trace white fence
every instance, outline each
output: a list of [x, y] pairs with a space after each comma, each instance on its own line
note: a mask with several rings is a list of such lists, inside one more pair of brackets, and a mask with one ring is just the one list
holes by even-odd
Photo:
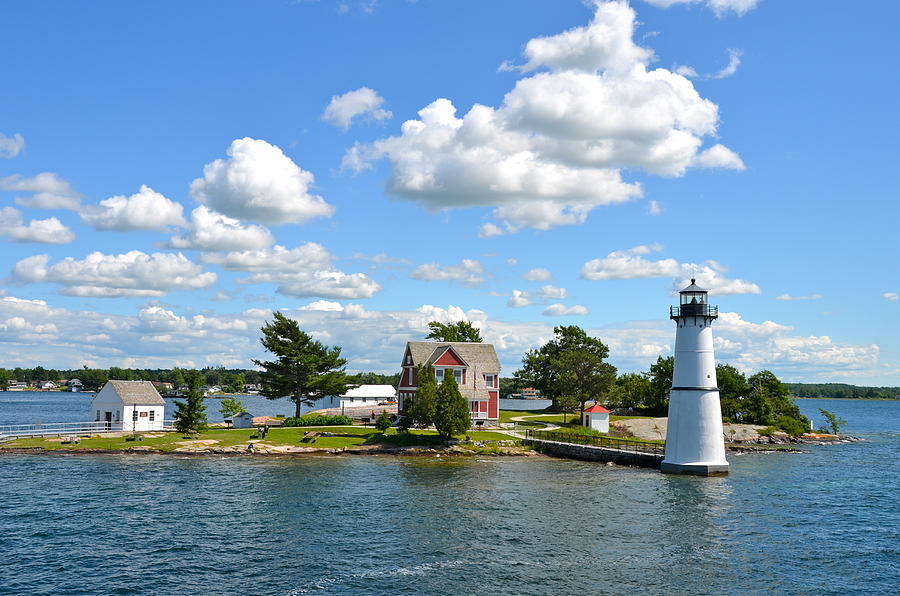
[[[89, 422], [42, 423], [16, 425], [0, 425], [0, 440], [22, 437], [73, 435], [92, 434], [108, 432], [122, 432], [122, 422], [91, 421]], [[168, 420], [163, 422], [164, 429], [170, 428], [174, 421]], [[137, 431], [141, 432], [151, 432], [149, 431]]]

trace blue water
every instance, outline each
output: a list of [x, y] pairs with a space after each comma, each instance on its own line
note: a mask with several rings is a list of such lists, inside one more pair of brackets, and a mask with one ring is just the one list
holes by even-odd
[[819, 420], [817, 407], [826, 407], [848, 420], [847, 431], [867, 438], [864, 443], [810, 448], [809, 453], [731, 457], [732, 474], [723, 478], [672, 477], [654, 471], [552, 459], [478, 458], [308, 457], [304, 458], [32, 455], [0, 456], [0, 593], [121, 594], [623, 594], [894, 594], [900, 589], [900, 467], [900, 402], [800, 401], [801, 410]]
[[[90, 405], [93, 394], [85, 393], [55, 392], [0, 392], [0, 425], [47, 423], [52, 422], [79, 422], [93, 420]], [[257, 395], [241, 395], [235, 396], [253, 416], [292, 416], [295, 411], [294, 404], [287, 398], [273, 400]], [[515, 400], [501, 399], [500, 407], [504, 409], [529, 410], [546, 408], [551, 402], [547, 400]], [[221, 422], [224, 418], [218, 411], [221, 406], [221, 398], [206, 398], [205, 403], [207, 407], [206, 412], [209, 422]], [[315, 409], [340, 407], [340, 399], [333, 397], [318, 400], [313, 406], [303, 406], [303, 412]], [[171, 419], [175, 408], [174, 403], [179, 400], [167, 398], [165, 419]]]

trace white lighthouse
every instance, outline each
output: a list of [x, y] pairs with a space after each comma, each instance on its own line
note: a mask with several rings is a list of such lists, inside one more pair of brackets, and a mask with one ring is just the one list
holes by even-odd
[[680, 305], [670, 308], [670, 316], [677, 324], [673, 378], [669, 404], [665, 457], [661, 466], [661, 472], [700, 475], [728, 474], [729, 468], [725, 454], [721, 407], [716, 375], [711, 323], [718, 317], [718, 307], [708, 305], [707, 291], [696, 285], [695, 279], [691, 279], [691, 285], [680, 291]]

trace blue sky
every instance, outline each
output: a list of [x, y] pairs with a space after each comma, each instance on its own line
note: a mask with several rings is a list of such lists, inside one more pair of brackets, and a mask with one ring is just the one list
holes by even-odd
[[507, 374], [527, 350], [551, 338], [553, 325], [577, 323], [610, 344], [612, 362], [624, 371], [645, 370], [658, 354], [670, 354], [675, 330], [666, 317], [673, 290], [695, 273], [724, 312], [715, 329], [717, 358], [748, 371], [770, 369], [786, 380], [900, 384], [896, 223], [899, 219], [893, 170], [899, 133], [892, 59], [900, 49], [891, 27], [900, 15], [895, 3], [861, 2], [849, 9], [813, 1], [735, 0], [655, 0], [624, 2], [272, 1], [251, 2], [68, 3], [6, 2], [0, 8], [8, 51], [1, 57], [5, 91], [0, 96], [0, 240], [2, 244], [0, 322], [3, 366], [246, 366], [259, 355], [258, 330], [273, 309], [282, 309], [318, 338], [343, 347], [353, 370], [394, 371], [406, 340], [422, 338], [428, 320], [471, 319], [498, 348]]

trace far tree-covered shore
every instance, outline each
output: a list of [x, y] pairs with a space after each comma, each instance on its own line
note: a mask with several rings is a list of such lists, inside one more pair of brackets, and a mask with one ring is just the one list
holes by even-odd
[[[79, 378], [87, 391], [99, 389], [108, 379], [127, 380], [143, 380], [170, 383], [177, 387], [187, 384], [188, 372], [192, 369], [180, 368], [169, 369], [109, 368], [48, 369], [39, 366], [32, 368], [0, 368], [0, 390], [5, 390], [7, 383], [11, 380], [29, 383]], [[795, 398], [867, 399], [900, 399], [900, 387], [884, 387], [862, 386], [840, 383], [783, 383]], [[260, 370], [217, 367], [207, 367], [199, 370], [205, 385], [214, 385], [240, 392], [239, 384], [260, 384]], [[399, 380], [399, 372], [394, 374], [383, 374], [369, 372], [349, 375], [355, 384], [390, 384], [395, 386]], [[501, 398], [507, 398], [511, 394], [520, 392], [524, 385], [521, 381], [513, 377], [501, 377], [500, 382]]]

